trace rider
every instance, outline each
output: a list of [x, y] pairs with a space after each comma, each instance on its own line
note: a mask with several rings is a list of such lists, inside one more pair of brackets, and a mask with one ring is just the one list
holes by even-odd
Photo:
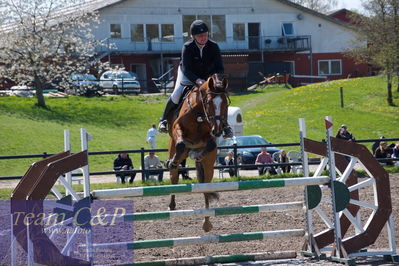
[[[224, 68], [219, 47], [216, 43], [209, 39], [209, 31], [207, 25], [201, 20], [196, 20], [191, 24], [190, 29], [192, 39], [184, 44], [183, 46], [180, 65], [179, 65], [177, 78], [174, 90], [167, 102], [164, 112], [160, 120], [158, 128], [159, 132], [167, 133], [167, 116], [176, 109], [184, 90], [185, 86], [201, 86], [210, 75], [217, 73], [224, 73]], [[224, 138], [229, 138], [234, 136], [231, 128], [228, 124], [226, 116], [223, 122]]]

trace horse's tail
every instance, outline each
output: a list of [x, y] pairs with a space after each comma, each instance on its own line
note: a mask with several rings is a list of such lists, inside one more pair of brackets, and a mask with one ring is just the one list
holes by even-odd
[[[203, 166], [201, 162], [196, 162], [196, 164], [197, 178], [199, 183], [204, 183], [205, 181], [205, 177], [204, 170]], [[211, 192], [213, 193], [204, 193], [204, 194], [208, 199], [210, 201], [218, 201], [219, 199], [219, 193], [215, 192]]]

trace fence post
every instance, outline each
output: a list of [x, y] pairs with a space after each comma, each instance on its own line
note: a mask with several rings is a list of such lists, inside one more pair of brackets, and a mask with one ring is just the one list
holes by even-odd
[[343, 87], [340, 87], [340, 98], [341, 108], [344, 108], [344, 102], [343, 91]]
[[234, 160], [234, 172], [236, 177], [238, 177], [238, 158], [237, 160], [238, 155], [237, 148], [237, 144], [235, 143], [233, 144]]
[[141, 171], [142, 177], [142, 182], [144, 183], [146, 179], [145, 176], [146, 171], [144, 161], [144, 147], [141, 147], [140, 155], [141, 157], [141, 165], [142, 173]]

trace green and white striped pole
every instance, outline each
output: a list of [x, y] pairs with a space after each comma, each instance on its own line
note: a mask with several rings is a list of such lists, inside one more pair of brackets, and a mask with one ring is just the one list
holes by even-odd
[[[240, 214], [245, 214], [266, 212], [277, 211], [285, 211], [298, 209], [302, 209], [304, 206], [304, 202], [290, 202], [288, 203], [283, 203], [269, 204], [259, 205], [237, 206], [230, 207], [212, 208], [206, 209], [186, 210], [170, 211], [150, 212], [136, 213], [126, 214], [121, 217], [126, 221], [136, 221], [151, 220], [168, 219], [176, 217], [188, 216], [195, 217], [209, 217]], [[107, 215], [107, 217], [112, 217], [115, 215]]]
[[303, 236], [305, 235], [305, 230], [301, 229], [292, 229], [288, 230], [265, 231], [261, 232], [252, 232], [231, 234], [217, 235], [212, 235], [191, 237], [175, 238], [165, 239], [147, 240], [127, 242], [106, 243], [94, 244], [91, 246], [92, 250], [99, 250], [112, 248], [119, 249], [142, 249], [153, 248], [170, 247], [192, 245], [202, 244], [209, 243], [221, 243], [245, 241], [259, 240], [263, 240], [271, 238]]
[[135, 197], [158, 196], [182, 193], [203, 193], [227, 191], [247, 190], [256, 189], [270, 188], [283, 187], [296, 186], [319, 185], [325, 184], [331, 181], [329, 177], [322, 176], [320, 177], [305, 177], [299, 178], [277, 179], [256, 180], [232, 182], [226, 182], [191, 184], [167, 185], [161, 186], [138, 187], [117, 189], [95, 190], [91, 193], [93, 197], [99, 199], [103, 198], [122, 197], [126, 196], [129, 197]]

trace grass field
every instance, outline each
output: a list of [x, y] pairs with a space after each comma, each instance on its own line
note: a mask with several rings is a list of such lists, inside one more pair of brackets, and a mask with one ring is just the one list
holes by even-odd
[[[0, 98], [0, 155], [12, 155], [46, 153], [56, 153], [63, 150], [63, 129], [69, 129], [71, 133], [72, 151], [80, 151], [79, 129], [84, 127], [93, 138], [89, 143], [89, 151], [149, 148], [145, 141], [146, 132], [151, 125], [157, 122], [163, 110], [166, 100], [166, 96], [135, 96], [127, 97], [114, 97], [91, 98], [75, 97], [47, 99], [48, 110], [35, 107], [36, 100], [31, 98], [5, 97]], [[317, 140], [325, 139], [324, 116], [331, 115], [333, 119], [335, 132], [341, 124], [345, 123], [357, 139], [376, 138], [382, 135], [386, 137], [399, 137], [399, 107], [386, 105], [386, 83], [383, 77], [370, 77], [328, 82], [290, 89], [283, 86], [275, 86], [257, 89], [244, 94], [231, 96], [232, 106], [238, 106], [243, 110], [244, 135], [259, 134], [274, 143], [299, 142], [298, 118], [302, 117], [306, 119], [308, 137]], [[16, 160], [0, 160], [0, 176], [22, 175], [31, 163], [38, 159], [20, 159]], [[90, 156], [90, 171], [100, 171], [111, 170], [114, 155]], [[158, 136], [157, 143], [159, 148], [167, 148], [168, 137], [163, 134]], [[345, 108], [340, 108], [339, 87], [344, 87], [344, 98]], [[133, 159], [135, 167], [139, 167], [139, 156], [134, 154]], [[399, 105], [399, 93], [394, 91], [394, 102]], [[167, 154], [160, 154], [161, 159], [165, 159]]]

